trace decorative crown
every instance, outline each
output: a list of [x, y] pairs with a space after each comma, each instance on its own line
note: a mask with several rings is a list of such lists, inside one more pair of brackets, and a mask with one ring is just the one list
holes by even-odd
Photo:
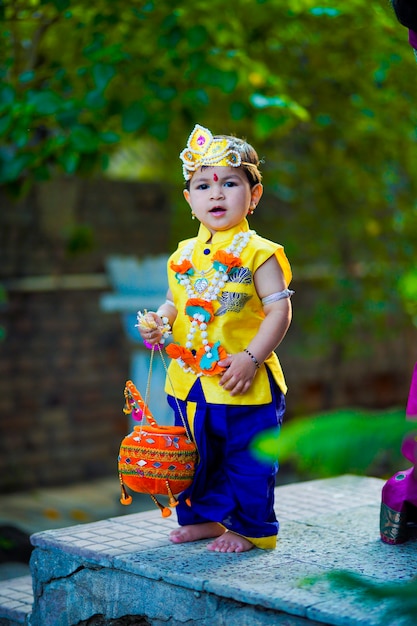
[[223, 138], [215, 138], [209, 130], [197, 124], [194, 128], [188, 139], [186, 148], [181, 152], [180, 157], [183, 163], [183, 172], [185, 180], [190, 180], [194, 172], [201, 166], [229, 166], [238, 167], [242, 164], [241, 156], [235, 145], [229, 139]]

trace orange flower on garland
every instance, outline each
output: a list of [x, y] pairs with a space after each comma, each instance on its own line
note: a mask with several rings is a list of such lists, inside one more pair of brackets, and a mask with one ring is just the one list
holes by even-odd
[[225, 252], [224, 250], [219, 250], [212, 256], [213, 266], [217, 271], [221, 271], [229, 273], [235, 268], [241, 267], [242, 263], [241, 259], [233, 254]]
[[223, 372], [226, 368], [218, 365], [218, 361], [225, 359], [227, 356], [226, 350], [221, 346], [219, 342], [214, 343], [216, 344], [211, 343], [207, 344], [211, 347], [211, 353], [210, 357], [203, 346], [200, 347], [196, 354], [196, 360], [203, 374], [207, 376], [214, 376]]
[[194, 274], [194, 270], [192, 264], [189, 259], [184, 259], [181, 263], [177, 264], [173, 262], [171, 262], [170, 267], [176, 274], [187, 274], [191, 275]]
[[179, 359], [187, 366], [191, 368], [195, 371], [199, 370], [198, 369], [195, 357], [191, 351], [177, 344], [172, 343], [167, 346], [165, 350], [169, 357], [175, 360]]
[[207, 301], [203, 299], [197, 298], [191, 298], [187, 300], [185, 307], [185, 312], [191, 320], [195, 314], [203, 315], [205, 323], [209, 323], [213, 320], [214, 316], [214, 311], [213, 306], [211, 301]]

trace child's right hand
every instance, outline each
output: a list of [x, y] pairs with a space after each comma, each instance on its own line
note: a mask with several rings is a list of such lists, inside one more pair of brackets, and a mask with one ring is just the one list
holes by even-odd
[[163, 336], [164, 323], [157, 313], [153, 312], [149, 312], [141, 313], [139, 310], [138, 315], [138, 322], [137, 326], [142, 339], [151, 345], [155, 345], [162, 342]]

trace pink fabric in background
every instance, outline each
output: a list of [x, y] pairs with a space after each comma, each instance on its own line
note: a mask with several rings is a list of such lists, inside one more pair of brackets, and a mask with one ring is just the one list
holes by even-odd
[[414, 369], [410, 389], [406, 411], [406, 418], [417, 419], [417, 364], [416, 362]]

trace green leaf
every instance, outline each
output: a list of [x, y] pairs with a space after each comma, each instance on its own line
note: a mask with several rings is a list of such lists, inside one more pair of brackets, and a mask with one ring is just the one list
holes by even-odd
[[121, 136], [116, 133], [108, 131], [109, 132], [104, 132], [99, 135], [102, 142], [108, 144], [114, 144], [120, 141], [120, 137]]
[[138, 18], [142, 20], [148, 17], [147, 14], [152, 12], [154, 10], [155, 6], [153, 1], [152, 0], [147, 2], [139, 9], [135, 7], [131, 7], [131, 10], [134, 15]]
[[70, 142], [75, 150], [81, 153], [91, 154], [97, 151], [98, 145], [98, 136], [96, 132], [92, 129], [84, 125], [77, 125], [72, 131], [70, 137]]
[[70, 174], [74, 174], [77, 170], [78, 165], [79, 161], [79, 154], [75, 152], [71, 151], [66, 151], [59, 157], [58, 161], [61, 165], [66, 173]]
[[386, 624], [396, 623], [413, 624], [417, 613], [417, 580], [415, 576], [408, 581], [394, 582], [389, 581], [383, 582], [376, 582], [362, 575], [354, 574], [346, 570], [332, 570], [323, 576], [317, 575], [311, 579], [311, 584], [322, 583], [325, 578], [330, 582], [331, 589], [341, 594], [353, 592], [360, 601], [375, 600], [386, 608], [379, 622]]
[[167, 139], [169, 132], [169, 120], [164, 120], [159, 122], [156, 121], [150, 124], [148, 128], [149, 133], [156, 138], [161, 141], [165, 141]]
[[202, 88], [197, 89], [190, 89], [183, 93], [182, 96], [183, 102], [187, 103], [190, 105], [194, 106], [198, 104], [206, 106], [209, 104], [210, 100], [209, 96], [206, 90]]
[[15, 99], [15, 91], [12, 86], [2, 83], [0, 86], [0, 111], [6, 110], [14, 103]]
[[223, 71], [219, 72], [217, 85], [226, 93], [232, 93], [235, 89], [237, 85], [238, 81], [238, 76], [237, 72], [233, 71]]
[[177, 91], [175, 87], [169, 85], [163, 86], [155, 83], [151, 85], [152, 90], [155, 94], [158, 99], [167, 102], [172, 100], [177, 96]]
[[28, 71], [26, 71], [21, 73], [18, 78], [19, 82], [22, 83], [26, 83], [32, 81], [35, 77], [35, 72], [32, 70]]
[[102, 94], [98, 89], [93, 91], [88, 92], [85, 99], [86, 104], [90, 109], [97, 110], [104, 108], [106, 104], [106, 101]]
[[404, 303], [404, 307], [406, 311], [412, 319], [414, 325], [417, 326], [417, 268], [413, 268], [401, 277], [398, 282], [398, 290]]
[[247, 117], [249, 112], [247, 107], [244, 103], [240, 102], [232, 102], [230, 108], [230, 113], [233, 120], [238, 120], [236, 121], [242, 120], [246, 117]]
[[279, 437], [280, 429], [278, 428], [266, 429], [263, 433], [256, 436], [252, 441], [250, 446], [250, 450], [254, 457], [263, 462], [274, 462], [278, 459], [279, 453]]
[[290, 110], [294, 115], [296, 117], [300, 120], [304, 122], [308, 121], [310, 119], [310, 115], [308, 111], [306, 109], [295, 102], [291, 101], [288, 105], [288, 106]]
[[28, 103], [32, 105], [37, 113], [40, 115], [54, 115], [60, 108], [62, 104], [62, 101], [58, 95], [51, 91], [47, 90], [48, 91], [29, 91], [27, 97]]
[[51, 157], [55, 157], [59, 153], [61, 152], [62, 148], [68, 144], [68, 137], [62, 134], [57, 134], [51, 135], [49, 134], [43, 142], [42, 144], [39, 144], [39, 149], [42, 150], [42, 157], [51, 160]]
[[10, 126], [12, 119], [10, 115], [5, 115], [1, 117], [0, 118], [0, 136], [5, 135]]
[[401, 277], [398, 282], [398, 288], [403, 298], [417, 302], [417, 268], [414, 268], [408, 272]]
[[255, 93], [250, 96], [250, 102], [255, 108], [260, 109], [271, 107], [288, 108], [288, 103], [284, 99], [278, 96], [270, 97], [264, 95], [259, 93]]
[[255, 118], [255, 125], [256, 131], [260, 138], [266, 138], [270, 136], [270, 134], [278, 128], [284, 125], [288, 120], [290, 116], [280, 115], [270, 115], [267, 113], [258, 113]]
[[4, 149], [0, 155], [0, 183], [13, 182], [21, 177], [28, 166], [35, 160], [35, 155], [26, 153], [14, 154], [11, 151], [7, 153]]
[[114, 66], [109, 64], [102, 63], [98, 63], [93, 66], [93, 78], [97, 88], [99, 91], [103, 91], [107, 87], [109, 83], [116, 74], [116, 70]]
[[334, 8], [326, 7], [314, 7], [310, 9], [310, 13], [315, 16], [320, 16], [337, 17], [341, 13], [338, 9]]
[[102, 49], [104, 41], [104, 34], [95, 32], [93, 36], [93, 41], [84, 48], [83, 52], [86, 57], [93, 57], [96, 53]]
[[69, 8], [71, 3], [71, 0], [51, 0], [51, 1], [59, 11], [63, 12], [64, 10]]
[[236, 71], [222, 70], [221, 68], [209, 65], [202, 66], [198, 72], [198, 77], [199, 83], [205, 86], [209, 85], [220, 88], [225, 93], [232, 93], [236, 87], [238, 80], [238, 75]]
[[129, 133], [138, 131], [142, 126], [143, 127], [146, 121], [146, 114], [144, 109], [139, 102], [133, 102], [130, 106], [125, 109], [122, 115], [122, 127], [124, 131]]
[[206, 42], [208, 38], [208, 34], [206, 28], [202, 25], [192, 25], [187, 32], [187, 38], [190, 48], [194, 48], [203, 46]]
[[76, 124], [78, 120], [79, 110], [75, 106], [75, 102], [73, 107], [68, 106], [65, 110], [62, 110], [57, 114], [56, 119], [59, 125], [63, 128], [71, 128]]
[[11, 134], [11, 138], [14, 144], [17, 148], [21, 148], [25, 147], [28, 143], [31, 135], [27, 128], [18, 128]]
[[375, 475], [374, 470], [383, 459], [385, 464], [390, 461], [401, 469], [401, 442], [409, 427], [405, 420], [404, 410], [394, 409], [383, 411], [369, 411], [362, 409], [339, 409], [325, 413], [293, 418], [281, 431], [277, 445], [279, 462], [292, 462], [299, 472], [306, 472], [312, 477], [327, 477], [346, 473]]
[[332, 117], [329, 115], [323, 112], [318, 114], [315, 120], [318, 125], [323, 127], [330, 126], [333, 122]]

